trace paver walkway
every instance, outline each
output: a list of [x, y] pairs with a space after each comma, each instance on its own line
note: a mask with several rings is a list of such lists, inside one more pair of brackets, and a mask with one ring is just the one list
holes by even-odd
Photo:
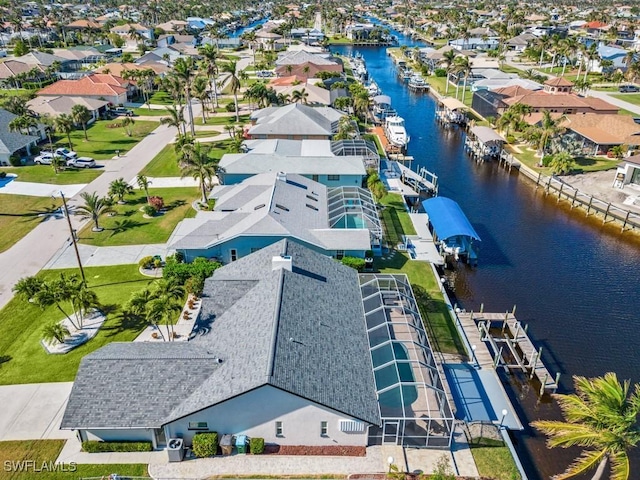
[[[151, 244], [120, 246], [100, 247], [82, 244], [78, 244], [78, 248], [83, 266], [88, 267], [95, 266], [126, 265], [137, 264], [143, 257], [150, 256], [159, 255], [163, 258], [166, 258], [167, 244]], [[67, 242], [50, 260], [43, 268], [46, 269], [55, 269], [72, 268], [77, 266], [77, 261], [71, 242]]]

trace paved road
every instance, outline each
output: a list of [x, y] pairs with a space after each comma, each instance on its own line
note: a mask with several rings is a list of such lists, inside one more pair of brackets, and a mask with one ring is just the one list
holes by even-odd
[[[7, 304], [13, 295], [11, 289], [20, 278], [33, 275], [40, 271], [69, 239], [68, 227], [64, 218], [52, 217], [40, 224], [10, 249], [0, 254], [0, 308]], [[80, 191], [95, 192], [101, 195], [106, 195], [110, 182], [121, 177], [128, 181], [135, 177], [139, 171], [157, 155], [176, 135], [176, 128], [162, 125], [158, 127], [132, 149], [124, 156], [105, 162], [105, 170], [103, 174], [85, 187]], [[72, 223], [75, 229], [80, 229], [84, 222], [72, 217]], [[68, 203], [72, 206], [77, 203], [79, 195], [75, 195]]]

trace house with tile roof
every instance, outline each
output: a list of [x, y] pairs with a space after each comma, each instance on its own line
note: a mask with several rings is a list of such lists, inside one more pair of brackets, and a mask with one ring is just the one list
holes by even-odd
[[364, 257], [367, 250], [380, 247], [382, 234], [380, 223], [371, 194], [360, 186], [346, 187], [336, 187], [347, 193], [354, 189], [352, 200], [338, 198], [334, 206], [334, 197], [341, 194], [319, 183], [300, 175], [281, 172], [268, 172], [252, 176], [238, 184], [215, 187], [208, 198], [216, 200], [213, 211], [199, 211], [195, 218], [185, 219], [177, 225], [168, 242], [168, 248], [182, 253], [188, 262], [197, 257], [215, 258], [225, 263], [234, 261], [284, 238], [289, 238], [325, 255], [338, 258], [345, 256]]
[[563, 136], [579, 142], [582, 153], [589, 156], [598, 155], [606, 155], [613, 146], [625, 145], [633, 149], [640, 146], [640, 126], [633, 117], [626, 115], [615, 115], [567, 115], [563, 127], [567, 128]]
[[313, 107], [295, 103], [280, 107], [270, 107], [254, 111], [251, 115], [251, 125], [246, 129], [245, 136], [251, 139], [269, 139], [280, 138], [293, 140], [316, 139], [330, 139], [337, 132], [339, 119], [346, 114], [329, 107]]
[[82, 97], [106, 101], [115, 105], [122, 104], [127, 101], [128, 95], [132, 94], [135, 87], [133, 83], [111, 74], [95, 73], [83, 77], [77, 80], [60, 80], [38, 91], [36, 95], [44, 97], [54, 97], [63, 96]]
[[297, 75], [306, 78], [314, 78], [320, 71], [343, 73], [343, 64], [329, 54], [319, 54], [313, 53], [303, 50], [294, 50], [288, 51], [280, 55], [276, 62], [276, 74], [279, 76], [286, 76]]
[[205, 281], [201, 311], [189, 341], [113, 343], [83, 357], [61, 423], [61, 429], [76, 430], [80, 440], [131, 441], [151, 441], [156, 448], [164, 448], [168, 438], [181, 438], [190, 447], [195, 433], [213, 431], [218, 433], [262, 437], [268, 444], [289, 445], [368, 445], [368, 427], [381, 425], [380, 408], [377, 400], [359, 277], [356, 271], [291, 240], [281, 240], [221, 268]]
[[82, 105], [86, 107], [92, 116], [91, 120], [87, 123], [92, 123], [99, 118], [101, 114], [106, 112], [109, 102], [105, 100], [99, 100], [94, 98], [71, 96], [37, 96], [27, 102], [27, 107], [38, 115], [56, 117], [62, 114], [66, 114], [71, 115], [74, 105]]

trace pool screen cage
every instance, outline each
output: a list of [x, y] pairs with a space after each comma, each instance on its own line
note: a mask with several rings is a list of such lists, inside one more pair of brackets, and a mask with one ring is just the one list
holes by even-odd
[[450, 447], [454, 425], [454, 417], [444, 391], [442, 381], [422, 321], [411, 286], [406, 275], [374, 274], [360, 274], [360, 282], [371, 357], [382, 422], [382, 427], [371, 427], [369, 431], [369, 444], [392, 444], [417, 447], [446, 448]]
[[371, 238], [371, 244], [374, 249], [381, 247], [382, 235], [382, 230], [381, 223], [376, 208], [376, 204], [369, 190], [362, 188], [353, 186], [343, 186], [329, 189], [328, 196], [328, 208], [329, 224], [330, 228], [365, 228], [369, 230]]

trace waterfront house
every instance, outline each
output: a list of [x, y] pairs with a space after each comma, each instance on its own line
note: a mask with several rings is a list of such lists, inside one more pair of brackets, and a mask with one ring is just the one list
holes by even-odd
[[245, 136], [251, 139], [275, 139], [279, 138], [293, 140], [316, 139], [331, 139], [338, 129], [338, 122], [345, 114], [330, 107], [313, 107], [295, 103], [280, 107], [270, 107], [254, 111], [251, 115], [251, 125], [246, 129]]
[[634, 155], [624, 159], [617, 167], [613, 186], [617, 188], [623, 188], [627, 185], [632, 185], [635, 187], [640, 187], [640, 155]]
[[323, 54], [311, 53], [305, 50], [291, 50], [280, 55], [276, 62], [276, 74], [279, 76], [288, 76], [295, 75], [302, 76], [306, 78], [315, 77], [319, 71], [343, 73], [343, 64], [329, 54]]
[[632, 116], [613, 114], [606, 115], [566, 115], [566, 122], [562, 125], [567, 129], [563, 136], [565, 141], [571, 140], [580, 145], [581, 152], [585, 155], [606, 155], [613, 146], [625, 145], [633, 149], [640, 146], [640, 126]]
[[197, 257], [215, 258], [225, 263], [232, 262], [266, 246], [285, 238], [290, 238], [325, 255], [340, 258], [347, 256], [364, 257], [366, 250], [380, 249], [382, 233], [374, 202], [368, 190], [352, 187], [339, 187], [332, 189], [300, 175], [277, 172], [270, 172], [253, 176], [236, 185], [215, 186], [209, 197], [215, 200], [215, 206], [212, 212], [200, 211], [195, 218], [183, 220], [177, 225], [168, 242], [169, 249], [181, 252], [188, 262]]
[[[374, 379], [359, 277], [355, 270], [290, 240], [281, 240], [219, 269], [205, 283], [200, 314], [191, 341], [112, 343], [84, 357], [79, 368], [63, 417], [61, 428], [76, 430], [80, 440], [127, 441], [151, 441], [156, 448], [164, 448], [169, 438], [182, 438], [189, 447], [198, 432], [214, 432], [264, 438], [267, 444], [325, 446], [368, 445], [369, 426], [380, 426], [381, 420]], [[414, 388], [402, 385], [403, 392]]]
[[39, 96], [27, 101], [27, 107], [33, 112], [41, 116], [47, 116], [56, 117], [62, 114], [70, 115], [74, 106], [79, 105], [86, 107], [91, 114], [91, 119], [86, 123], [90, 124], [101, 117], [99, 116], [105, 113], [108, 108], [109, 102], [105, 100], [101, 100], [87, 97], [63, 96]]

